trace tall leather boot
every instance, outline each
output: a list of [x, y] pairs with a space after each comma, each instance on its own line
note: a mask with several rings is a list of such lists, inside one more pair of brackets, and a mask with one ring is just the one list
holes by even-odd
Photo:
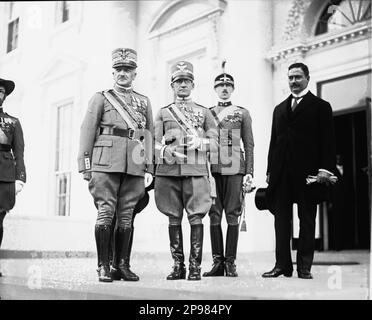
[[109, 248], [110, 234], [111, 230], [109, 225], [95, 225], [95, 235], [97, 251], [98, 265], [97, 274], [98, 272], [99, 281], [104, 282], [112, 282], [110, 271], [109, 262]]
[[169, 225], [168, 229], [169, 233], [170, 247], [172, 257], [174, 261], [173, 271], [167, 276], [166, 280], [177, 280], [186, 278], [186, 270], [184, 262], [183, 242], [182, 225]]
[[190, 244], [189, 270], [188, 280], [201, 280], [201, 269], [200, 267], [202, 259], [203, 237], [203, 224], [199, 224], [197, 225], [191, 225]]
[[225, 262], [225, 266], [226, 276], [231, 277], [237, 277], [238, 275], [236, 271], [236, 267], [235, 263], [237, 251], [238, 238], [239, 234], [239, 225], [228, 225], [226, 240], [226, 250], [225, 255], [226, 259]]
[[211, 225], [210, 228], [211, 243], [212, 251], [213, 263], [212, 268], [209, 272], [205, 272], [203, 275], [204, 277], [219, 276], [224, 276], [225, 272], [224, 257], [223, 248], [224, 250], [223, 243], [223, 237], [221, 225]]
[[116, 215], [114, 215], [110, 228], [111, 232], [110, 236], [109, 249], [109, 262], [110, 268], [112, 268], [113, 262], [114, 253], [115, 249], [114, 236], [116, 221]]
[[134, 229], [130, 228], [117, 227], [115, 231], [115, 251], [112, 276], [114, 280], [118, 280], [122, 279], [126, 281], [138, 281], [139, 277], [134, 273], [130, 269], [129, 263], [132, 243], [133, 237], [132, 238], [133, 230]]

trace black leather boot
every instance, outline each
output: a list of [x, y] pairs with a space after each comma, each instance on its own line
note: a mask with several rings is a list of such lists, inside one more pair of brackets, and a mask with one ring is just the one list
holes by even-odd
[[203, 224], [196, 225], [191, 225], [190, 244], [189, 270], [188, 280], [201, 280], [201, 269], [200, 267], [202, 259], [203, 236]]
[[109, 253], [110, 229], [110, 225], [95, 225], [95, 235], [97, 251], [98, 265], [97, 274], [98, 272], [99, 281], [104, 282], [112, 282], [110, 271], [109, 262]]
[[115, 215], [112, 221], [110, 228], [111, 232], [110, 236], [109, 249], [109, 263], [111, 269], [113, 264], [114, 250], [115, 252], [114, 236], [116, 221], [116, 215]]
[[129, 265], [131, 249], [133, 238], [133, 229], [129, 228], [117, 227], [115, 231], [115, 250], [114, 261], [113, 265], [112, 276], [114, 280], [118, 280], [122, 279], [126, 281], [138, 281], [139, 277], [134, 273], [130, 269], [130, 265]]
[[236, 271], [236, 267], [235, 262], [236, 258], [238, 241], [239, 231], [239, 225], [228, 225], [226, 240], [226, 251], [225, 255], [226, 259], [225, 262], [225, 266], [226, 276], [231, 277], [237, 277], [238, 275]]
[[205, 277], [220, 276], [224, 276], [225, 272], [224, 258], [223, 249], [223, 237], [221, 225], [211, 225], [210, 228], [211, 243], [212, 251], [213, 262], [212, 269], [208, 272], [206, 272], [202, 275]]
[[179, 226], [173, 225], [169, 225], [168, 229], [169, 233], [170, 245], [171, 254], [174, 261], [173, 271], [167, 276], [166, 280], [177, 280], [186, 278], [186, 270], [184, 262], [183, 241], [182, 227], [180, 224]]

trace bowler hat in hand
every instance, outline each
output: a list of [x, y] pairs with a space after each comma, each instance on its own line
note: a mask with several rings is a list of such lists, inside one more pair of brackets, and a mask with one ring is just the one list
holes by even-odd
[[258, 188], [255, 195], [255, 204], [258, 210], [268, 210], [268, 206], [266, 194], [267, 188]]
[[153, 179], [152, 183], [147, 187], [145, 189], [145, 193], [143, 197], [138, 201], [134, 209], [134, 213], [136, 214], [142, 211], [148, 205], [149, 201], [149, 196], [148, 192], [153, 189], [154, 189], [154, 180], [156, 179]]

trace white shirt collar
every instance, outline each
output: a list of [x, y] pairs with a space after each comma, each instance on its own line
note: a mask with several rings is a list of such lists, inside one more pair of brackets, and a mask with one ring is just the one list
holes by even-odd
[[177, 95], [176, 100], [176, 102], [191, 102], [191, 98], [190, 96], [186, 97], [178, 97]]
[[296, 97], [301, 97], [301, 98], [309, 92], [309, 90], [310, 89], [306, 88], [305, 89], [300, 92], [301, 93], [296, 94], [292, 93], [293, 96]]

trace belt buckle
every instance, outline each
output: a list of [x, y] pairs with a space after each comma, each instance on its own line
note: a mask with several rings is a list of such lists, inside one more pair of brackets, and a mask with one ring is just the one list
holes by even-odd
[[135, 132], [135, 130], [133, 129], [128, 129], [128, 138], [131, 140], [133, 140]]

